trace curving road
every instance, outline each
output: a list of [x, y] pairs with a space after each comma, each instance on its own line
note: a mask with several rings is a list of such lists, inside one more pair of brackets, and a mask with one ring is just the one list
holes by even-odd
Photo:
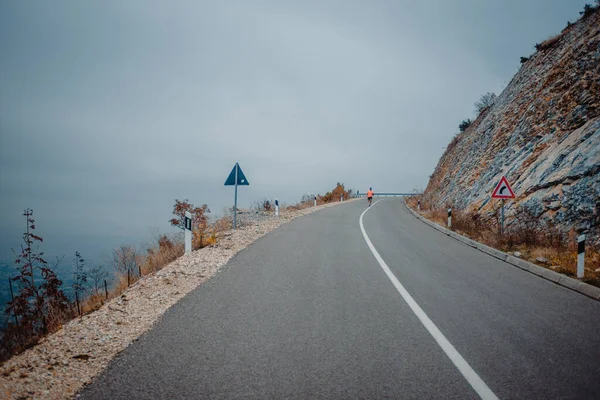
[[385, 198], [366, 210], [365, 201], [348, 202], [293, 221], [264, 237], [234, 257], [221, 273], [170, 309], [154, 328], [119, 355], [102, 375], [80, 393], [82, 399], [309, 398], [346, 399], [350, 398], [463, 399], [475, 398], [574, 399], [600, 398], [600, 303], [497, 260], [432, 229], [411, 216], [400, 199]]

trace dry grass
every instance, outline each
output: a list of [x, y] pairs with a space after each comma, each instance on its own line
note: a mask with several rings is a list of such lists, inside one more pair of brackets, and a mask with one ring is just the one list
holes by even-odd
[[[136, 257], [137, 268], [128, 271], [117, 271], [113, 279], [113, 283], [108, 291], [108, 298], [103, 288], [96, 293], [93, 293], [81, 302], [81, 306], [82, 316], [94, 311], [101, 307], [106, 301], [119, 296], [130, 286], [146, 275], [154, 273], [158, 271], [178, 258], [184, 255], [184, 244], [177, 236], [169, 237], [166, 235], [161, 235], [156, 240], [155, 244], [146, 250], [146, 254], [138, 254]], [[193, 245], [197, 249], [212, 244], [216, 243], [216, 235], [219, 231], [228, 229], [229, 225], [218, 219], [217, 223], [210, 226], [209, 230], [200, 234], [194, 231], [194, 237], [196, 241]]]
[[[519, 208], [510, 224], [507, 224], [504, 234], [499, 233], [498, 211], [486, 216], [471, 210], [452, 210], [452, 230], [467, 237], [506, 252], [521, 252], [521, 258], [572, 277], [576, 277], [577, 255], [577, 235], [573, 230], [566, 233], [559, 230], [550, 224], [540, 222], [538, 218], [525, 208]], [[587, 245], [586, 249], [584, 282], [600, 287], [600, 272], [595, 271], [600, 268], [600, 247]], [[427, 202], [421, 201], [421, 215], [430, 220], [442, 226], [447, 227], [447, 209], [429, 208]], [[414, 196], [406, 200], [408, 206], [416, 211], [418, 199]], [[536, 261], [538, 258], [549, 260], [545, 262]]]
[[546, 40], [541, 43], [535, 45], [536, 50], [541, 51], [548, 49], [552, 47], [557, 44], [562, 36], [562, 34], [559, 34]]
[[[104, 289], [92, 294], [81, 301], [81, 310], [83, 315], [94, 311], [103, 305], [106, 301], [119, 296], [130, 286], [146, 275], [155, 273], [180, 257], [184, 255], [184, 244], [180, 235], [159, 235], [152, 246], [148, 248], [144, 254], [135, 253], [135, 267], [128, 271], [122, 269], [116, 272], [112, 280], [113, 282], [106, 297]], [[192, 246], [194, 250], [216, 244], [220, 238], [222, 233], [228, 231], [232, 228], [232, 220], [230, 216], [225, 216], [216, 220], [203, 231], [193, 230]], [[64, 322], [69, 321], [68, 317]]]

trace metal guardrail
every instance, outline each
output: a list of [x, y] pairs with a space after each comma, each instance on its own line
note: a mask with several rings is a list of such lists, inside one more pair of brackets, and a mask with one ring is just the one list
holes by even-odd
[[[375, 192], [374, 195], [376, 197], [386, 197], [391, 196], [395, 197], [400, 196], [412, 196], [421, 195], [421, 193], [403, 193], [383, 192]], [[357, 197], [366, 197], [366, 193], [360, 193], [355, 196]]]

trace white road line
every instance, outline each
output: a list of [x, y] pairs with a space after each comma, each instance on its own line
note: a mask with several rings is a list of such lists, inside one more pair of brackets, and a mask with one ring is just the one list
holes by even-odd
[[[472, 387], [482, 399], [498, 399], [497, 397], [447, 339], [426, 314], [391, 271], [385, 262], [379, 254], [370, 240], [363, 225], [363, 216], [372, 207], [368, 207], [360, 216], [359, 221], [360, 227], [365, 240], [371, 251], [385, 273], [409, 306], [438, 344], [458, 369]], [[371, 206], [373, 206], [383, 199], [380, 199]]]

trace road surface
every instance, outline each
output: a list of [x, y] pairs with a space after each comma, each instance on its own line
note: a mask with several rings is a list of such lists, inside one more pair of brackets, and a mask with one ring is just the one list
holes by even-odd
[[600, 398], [600, 303], [502, 262], [454, 240], [419, 221], [407, 211], [401, 199], [384, 198], [365, 212], [366, 200], [342, 204], [296, 220], [263, 237], [232, 259], [222, 272], [171, 308], [154, 328], [120, 354], [98, 378], [80, 394], [83, 399], [306, 398], [340, 399], [359, 398], [452, 399], [487, 398], [516, 399]]

